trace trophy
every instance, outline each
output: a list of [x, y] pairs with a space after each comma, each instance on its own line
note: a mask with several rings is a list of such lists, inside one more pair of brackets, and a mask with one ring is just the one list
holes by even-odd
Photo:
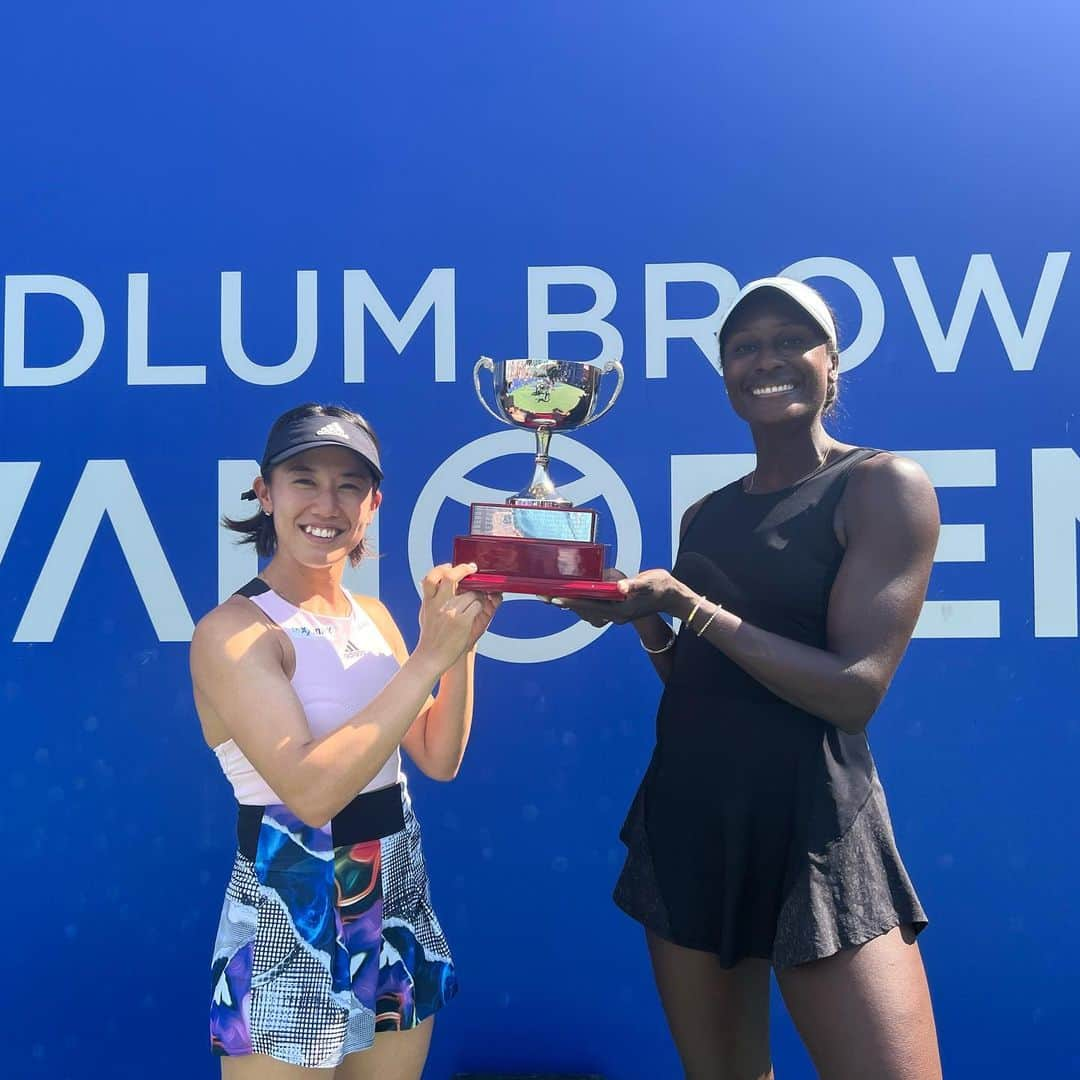
[[[453, 562], [476, 562], [479, 571], [461, 580], [462, 587], [478, 591], [502, 591], [534, 595], [623, 600], [616, 583], [603, 580], [605, 545], [595, 542], [598, 515], [595, 510], [575, 508], [555, 487], [548, 472], [551, 433], [578, 429], [598, 419], [610, 409], [621, 392], [624, 375], [619, 361], [610, 361], [602, 369], [590, 363], [544, 359], [518, 359], [497, 361], [481, 356], [473, 370], [475, 392], [486, 410], [502, 423], [534, 431], [536, 439], [535, 467], [531, 483], [504, 503], [472, 503], [470, 510], [470, 532], [454, 539]], [[597, 412], [601, 378], [610, 372], [617, 374], [610, 400]], [[489, 405], [481, 387], [480, 370], [491, 372], [496, 410]]]

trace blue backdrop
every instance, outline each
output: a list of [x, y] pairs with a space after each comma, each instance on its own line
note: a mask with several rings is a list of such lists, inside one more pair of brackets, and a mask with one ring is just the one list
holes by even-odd
[[[693, 498], [744, 470], [750, 448], [705, 350], [718, 307], [740, 282], [785, 268], [814, 280], [838, 306], [847, 342], [839, 437], [919, 453], [939, 488], [945, 530], [920, 631], [870, 732], [903, 853], [933, 922], [923, 941], [948, 1077], [1080, 1075], [1076, 1034], [1076, 757], [1078, 440], [1076, 209], [1079, 14], [1073, 4], [826, 4], [610, 3], [349, 5], [38, 3], [5, 10], [0, 135], [0, 272], [4, 277], [0, 514], [0, 689], [5, 707], [4, 789], [5, 1077], [189, 1079], [217, 1074], [205, 1051], [209, 952], [231, 855], [230, 793], [199, 737], [186, 674], [190, 625], [251, 572], [250, 557], [223, 543], [216, 522], [250, 478], [270, 419], [300, 400], [338, 400], [371, 416], [384, 441], [387, 478], [375, 561], [356, 583], [380, 594], [415, 641], [416, 579], [462, 527], [470, 495], [521, 486], [529, 472], [527, 436], [499, 433], [474, 398], [470, 372], [477, 355], [623, 359], [628, 383], [612, 414], [576, 438], [555, 437], [553, 472], [604, 513], [615, 562], [670, 566], [672, 523]], [[474, 742], [456, 784], [413, 783], [438, 904], [459, 964], [464, 993], [439, 1019], [428, 1075], [439, 1080], [464, 1069], [593, 1071], [622, 1080], [678, 1075], [638, 930], [608, 899], [622, 856], [616, 830], [649, 755], [658, 686], [630, 632], [569, 630], [566, 615], [526, 602], [506, 604], [481, 664]], [[811, 1076], [810, 1064], [779, 1007], [774, 1035], [779, 1076]]]

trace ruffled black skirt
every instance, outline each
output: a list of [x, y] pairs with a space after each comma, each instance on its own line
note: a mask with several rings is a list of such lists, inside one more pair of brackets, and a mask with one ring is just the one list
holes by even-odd
[[898, 852], [882, 787], [874, 769], [863, 801], [841, 831], [813, 851], [806, 842], [814, 833], [800, 817], [800, 801], [740, 797], [739, 790], [703, 790], [683, 776], [674, 782], [655, 758], [631, 806], [620, 836], [629, 851], [613, 897], [620, 908], [657, 935], [675, 944], [714, 953], [727, 968], [750, 956], [767, 960], [778, 968], [803, 964], [864, 943], [905, 923], [920, 932], [928, 921]]

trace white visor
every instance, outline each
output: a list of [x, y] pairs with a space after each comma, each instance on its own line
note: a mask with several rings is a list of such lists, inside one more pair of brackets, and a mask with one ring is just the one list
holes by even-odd
[[754, 280], [743, 287], [725, 313], [717, 330], [718, 340], [731, 316], [745, 299], [757, 291], [767, 288], [776, 290], [786, 295], [798, 305], [826, 335], [829, 342], [834, 348], [838, 347], [836, 326], [827, 306], [816, 291], [802, 282], [789, 278], [777, 276]]

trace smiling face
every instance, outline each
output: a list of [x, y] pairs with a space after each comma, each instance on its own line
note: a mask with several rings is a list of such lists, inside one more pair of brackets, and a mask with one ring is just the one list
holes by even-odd
[[836, 382], [839, 358], [823, 331], [794, 300], [777, 291], [764, 289], [745, 300], [724, 330], [722, 345], [723, 375], [731, 404], [738, 415], [752, 425], [816, 419], [824, 409], [831, 384]]
[[342, 447], [328, 446], [305, 451], [273, 468], [268, 485], [260, 476], [255, 482], [255, 490], [263, 510], [272, 513], [278, 552], [307, 568], [323, 568], [343, 562], [361, 543], [382, 498], [375, 486], [373, 476], [358, 455]]

